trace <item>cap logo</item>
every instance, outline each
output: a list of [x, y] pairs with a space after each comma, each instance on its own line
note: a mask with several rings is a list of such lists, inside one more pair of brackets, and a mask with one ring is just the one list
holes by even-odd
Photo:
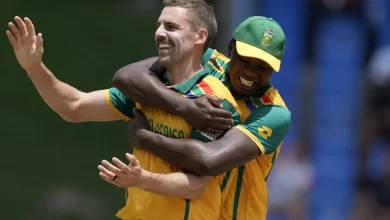
[[271, 29], [266, 28], [264, 32], [263, 36], [261, 40], [261, 45], [265, 47], [269, 47], [271, 43], [272, 38], [274, 33]]

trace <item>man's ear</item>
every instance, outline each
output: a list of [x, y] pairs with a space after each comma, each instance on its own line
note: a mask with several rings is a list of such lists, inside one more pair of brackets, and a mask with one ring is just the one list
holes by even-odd
[[230, 57], [231, 59], [234, 44], [235, 41], [232, 39], [231, 39], [228, 44], [228, 57]]
[[205, 44], [207, 40], [208, 36], [208, 31], [205, 29], [201, 28], [197, 33], [197, 41], [196, 39], [195, 44]]

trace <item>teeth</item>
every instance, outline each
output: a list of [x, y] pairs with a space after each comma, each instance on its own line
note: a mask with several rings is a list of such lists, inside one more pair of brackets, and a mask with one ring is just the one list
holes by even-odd
[[158, 45], [159, 49], [169, 49], [171, 46], [168, 44], [160, 44]]
[[242, 84], [248, 87], [251, 87], [254, 83], [255, 82], [251, 81], [245, 79], [241, 77], [240, 76], [240, 80]]

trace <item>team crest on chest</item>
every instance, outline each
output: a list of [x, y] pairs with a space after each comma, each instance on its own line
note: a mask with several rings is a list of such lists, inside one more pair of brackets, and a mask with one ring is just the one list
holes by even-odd
[[269, 47], [271, 44], [272, 39], [274, 32], [270, 29], [266, 28], [264, 32], [263, 37], [261, 40], [261, 45], [265, 47]]

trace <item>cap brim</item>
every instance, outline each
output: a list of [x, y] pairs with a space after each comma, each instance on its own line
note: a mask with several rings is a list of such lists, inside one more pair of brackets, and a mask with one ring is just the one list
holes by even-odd
[[262, 60], [267, 63], [272, 67], [275, 72], [279, 72], [281, 63], [281, 61], [270, 54], [260, 49], [250, 45], [237, 40], [236, 43], [236, 47], [237, 51], [240, 56], [249, 57]]

